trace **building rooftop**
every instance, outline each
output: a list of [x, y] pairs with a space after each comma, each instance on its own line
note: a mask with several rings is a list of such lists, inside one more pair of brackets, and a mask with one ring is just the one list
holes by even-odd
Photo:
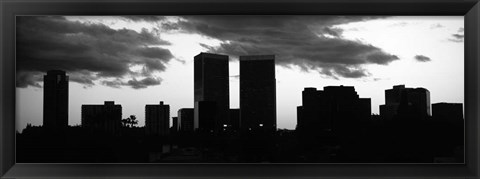
[[215, 54], [211, 53], [201, 52], [201, 53], [195, 56], [195, 57], [200, 56], [202, 56], [210, 58], [224, 59], [227, 58], [228, 60], [228, 55], [219, 54]]
[[249, 60], [273, 60], [275, 59], [275, 55], [248, 55], [244, 56], [240, 56], [240, 60], [242, 61]]

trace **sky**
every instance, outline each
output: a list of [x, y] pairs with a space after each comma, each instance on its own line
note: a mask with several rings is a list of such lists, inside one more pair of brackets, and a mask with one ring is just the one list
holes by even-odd
[[43, 77], [47, 70], [56, 69], [65, 70], [69, 77], [69, 125], [80, 125], [82, 104], [101, 104], [105, 101], [112, 101], [123, 106], [123, 118], [136, 114], [140, 126], [144, 125], [145, 104], [158, 104], [162, 101], [170, 106], [170, 117], [175, 117], [179, 108], [193, 108], [193, 57], [201, 52], [229, 55], [230, 97], [230, 108], [239, 108], [239, 56], [273, 54], [276, 61], [277, 105], [277, 128], [294, 129], [296, 124], [296, 106], [301, 105], [301, 92], [306, 87], [314, 87], [320, 90], [325, 86], [354, 86], [360, 98], [372, 98], [372, 113], [379, 114], [379, 105], [385, 104], [384, 91], [401, 84], [411, 87], [423, 87], [430, 91], [431, 103], [446, 102], [464, 104], [464, 16], [224, 16], [203, 16], [17, 16], [16, 45], [16, 129], [20, 132], [27, 124], [42, 125], [43, 117]]

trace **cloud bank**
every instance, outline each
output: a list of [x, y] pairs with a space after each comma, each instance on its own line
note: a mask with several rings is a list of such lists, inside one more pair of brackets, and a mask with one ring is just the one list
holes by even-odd
[[[195, 33], [222, 41], [219, 46], [212, 46], [208, 44], [201, 44], [208, 52], [225, 54], [235, 57], [243, 55], [270, 54], [276, 55], [276, 63], [285, 67], [296, 66], [305, 71], [315, 71], [325, 76], [333, 78], [360, 78], [372, 75], [363, 66], [371, 64], [386, 65], [400, 58], [377, 47], [357, 41], [349, 40], [342, 37], [343, 30], [335, 27], [337, 25], [385, 17], [375, 16], [220, 16], [181, 16], [178, 21], [166, 21], [164, 16], [123, 16], [118, 19], [133, 22], [146, 22], [161, 26], [161, 30], [157, 29], [151, 31], [144, 29], [140, 32], [128, 29], [115, 30], [103, 24], [86, 23], [71, 21], [59, 16], [19, 16], [17, 20], [17, 87], [39, 86], [44, 74], [47, 70], [58, 69], [67, 71], [70, 77], [70, 81], [76, 82], [88, 87], [96, 84], [100, 84], [116, 88], [127, 86], [135, 89], [139, 89], [161, 84], [162, 79], [151, 74], [165, 71], [167, 63], [174, 57], [168, 49], [159, 46], [169, 45], [169, 43], [159, 38], [159, 32]], [[141, 72], [131, 70], [131, 68], [141, 66]]]
[[[174, 57], [169, 50], [157, 46], [169, 44], [165, 41], [160, 39], [157, 34], [144, 29], [140, 32], [127, 29], [114, 30], [103, 24], [83, 23], [76, 21], [69, 21], [63, 17], [55, 16], [19, 16], [17, 20], [17, 43], [16, 48], [17, 76], [17, 87], [39, 86], [46, 71], [53, 69], [66, 70], [72, 81], [88, 86], [94, 85], [94, 81], [111, 78], [128, 80], [121, 85], [137, 89], [160, 84], [160, 80], [152, 77], [152, 73], [165, 71], [165, 65]], [[140, 66], [144, 69], [142, 74], [130, 70], [132, 66]]]
[[349, 16], [184, 16], [183, 19], [177, 22], [163, 24], [171, 29], [179, 30], [190, 33], [196, 33], [223, 41], [220, 46], [210, 46], [207, 44], [200, 44], [210, 52], [236, 56], [262, 54], [276, 54], [276, 64], [288, 67], [293, 66], [297, 66], [306, 71], [314, 70], [319, 72], [320, 74], [335, 78], [341, 77], [346, 78], [359, 78], [369, 76], [369, 72], [362, 66], [372, 64], [386, 65], [395, 60], [400, 59], [396, 56], [385, 52], [380, 48], [357, 41], [348, 40], [342, 38], [342, 30], [334, 27], [336, 25], [368, 20], [381, 17]]

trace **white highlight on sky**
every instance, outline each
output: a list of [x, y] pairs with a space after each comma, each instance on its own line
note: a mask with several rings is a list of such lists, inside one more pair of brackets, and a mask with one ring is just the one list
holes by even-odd
[[[453, 33], [458, 33], [459, 29], [464, 27], [463, 16], [447, 17], [425, 17], [401, 16], [340, 25], [334, 27], [344, 30], [341, 38], [359, 41], [378, 47], [388, 53], [396, 55], [401, 59], [386, 65], [366, 65], [362, 67], [368, 70], [371, 76], [357, 79], [348, 79], [342, 78], [338, 80], [323, 76], [315, 71], [306, 72], [295, 66], [289, 67], [276, 66], [277, 94], [277, 124], [278, 128], [294, 129], [296, 124], [296, 107], [301, 105], [301, 92], [306, 87], [315, 87], [322, 90], [324, 86], [334, 86], [338, 85], [353, 86], [361, 98], [372, 98], [372, 113], [379, 114], [379, 105], [384, 104], [384, 90], [389, 89], [395, 85], [404, 84], [408, 87], [424, 87], [430, 91], [432, 103], [443, 102], [464, 103], [464, 42], [450, 42]], [[166, 71], [154, 75], [162, 79], [161, 84], [143, 89], [133, 89], [128, 87], [114, 88], [101, 85], [99, 81], [93, 87], [86, 87], [78, 83], [70, 82], [69, 101], [69, 125], [80, 125], [81, 104], [101, 104], [105, 101], [113, 100], [118, 104], [122, 105], [124, 119], [130, 115], [136, 115], [140, 126], [144, 125], [144, 112], [146, 104], [158, 104], [160, 100], [170, 105], [170, 116], [175, 117], [179, 108], [193, 108], [193, 57], [198, 54], [207, 50], [200, 45], [200, 43], [216, 46], [222, 41], [195, 34], [161, 31], [159, 36], [172, 44], [161, 46], [170, 50], [174, 57], [167, 65]], [[27, 87], [29, 88], [17, 88], [17, 130], [21, 131], [29, 123], [33, 125], [42, 125], [43, 111], [43, 88]], [[102, 23], [114, 29], [128, 28], [139, 32], [144, 28], [151, 31], [155, 27], [159, 27], [158, 23], [128, 21], [122, 18], [114, 17], [95, 17], [82, 16], [78, 17], [68, 17], [69, 20], [77, 20], [83, 22]], [[230, 76], [230, 108], [239, 108], [239, 81], [236, 77], [239, 73], [239, 65], [234, 56], [229, 56], [232, 60], [229, 64]], [[413, 59], [417, 55], [423, 55], [428, 57], [432, 60], [428, 62], [420, 62]], [[178, 17], [169, 17], [168, 21], [175, 21]], [[131, 67], [138, 70], [142, 67]]]

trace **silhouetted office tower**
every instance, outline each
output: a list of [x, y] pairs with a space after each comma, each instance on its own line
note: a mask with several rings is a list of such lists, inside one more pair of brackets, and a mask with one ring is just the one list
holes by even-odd
[[460, 103], [436, 103], [432, 104], [432, 116], [435, 120], [450, 121], [461, 121], [464, 119], [463, 116], [463, 105]]
[[388, 120], [392, 119], [399, 114], [404, 117], [409, 116], [409, 117], [420, 118], [425, 119], [426, 117], [431, 115], [430, 100], [430, 94], [428, 90], [424, 88], [405, 88], [405, 85], [398, 85], [390, 89], [385, 90], [385, 99], [386, 103], [384, 105], [380, 105], [380, 114], [384, 119]]
[[233, 131], [238, 131], [240, 128], [240, 109], [230, 109], [230, 116], [231, 126], [227, 126]]
[[194, 109], [190, 108], [183, 108], [178, 110], [178, 123], [180, 124], [179, 131], [186, 132], [193, 132], [194, 130]]
[[146, 105], [145, 108], [145, 131], [147, 135], [154, 136], [166, 136], [169, 134], [169, 130], [170, 110], [169, 105], [165, 105], [162, 100], [161, 102], [160, 100], [160, 104], [154, 105]]
[[240, 118], [242, 131], [268, 131], [272, 132], [276, 131], [276, 90], [275, 67], [275, 55], [256, 55], [254, 56], [240, 56]]
[[353, 86], [326, 86], [323, 91], [312, 88], [305, 88], [302, 94], [302, 106], [297, 106], [297, 130], [300, 132], [308, 132], [306, 133], [314, 132], [319, 134], [321, 133], [326, 134], [337, 129], [344, 127], [357, 127], [362, 124], [363, 124], [369, 120], [371, 116], [371, 102], [370, 98], [360, 98]]
[[[195, 110], [195, 118], [198, 119], [194, 121], [194, 129], [197, 131], [208, 133], [218, 133], [220, 129], [215, 130], [215, 122], [218, 116], [217, 109], [217, 103], [213, 101], [199, 101], [196, 103]], [[227, 123], [222, 126], [221, 130], [223, 131], [224, 127], [229, 125], [229, 123]]]
[[322, 90], [318, 90], [315, 88], [308, 87], [310, 88], [305, 88], [302, 92], [302, 105], [297, 107], [297, 122], [296, 131], [331, 131], [333, 123], [331, 118], [323, 117], [325, 118], [321, 119], [321, 115], [326, 116], [329, 107], [324, 93]]
[[47, 128], [66, 128], [68, 125], [68, 100], [69, 92], [68, 77], [65, 71], [57, 70], [51, 70], [47, 72], [47, 75], [44, 75], [44, 91], [43, 114], [43, 126]]
[[228, 56], [215, 54], [206, 53], [201, 53], [194, 57], [194, 97], [195, 123], [201, 124], [199, 113], [199, 102], [205, 101], [209, 103], [214, 102], [216, 107], [215, 112], [216, 112], [214, 121], [212, 124], [215, 126], [204, 126], [210, 129], [213, 128], [215, 132], [221, 131], [224, 125], [229, 124], [228, 116], [229, 118], [229, 105], [229, 60]]
[[179, 128], [178, 117], [172, 117], [172, 121], [173, 125], [172, 123], [172, 131], [173, 129], [172, 133], [173, 132], [179, 131]]
[[86, 128], [90, 130], [104, 132], [109, 134], [116, 135], [120, 134], [121, 123], [122, 117], [122, 107], [118, 104], [114, 104], [114, 101], [105, 101], [103, 105], [82, 105], [81, 121], [82, 127]]

